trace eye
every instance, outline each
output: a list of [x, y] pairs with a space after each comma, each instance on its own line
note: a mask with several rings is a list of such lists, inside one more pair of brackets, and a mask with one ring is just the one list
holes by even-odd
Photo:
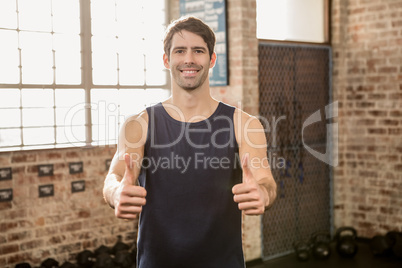
[[179, 49], [174, 52], [177, 54], [185, 53], [184, 52], [184, 50], [180, 49]]
[[195, 50], [195, 53], [199, 54], [203, 54], [205, 52], [202, 50]]

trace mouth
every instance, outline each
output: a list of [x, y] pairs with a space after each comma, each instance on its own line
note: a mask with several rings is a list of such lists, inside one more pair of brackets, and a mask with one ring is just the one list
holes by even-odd
[[181, 72], [183, 76], [188, 77], [193, 77], [197, 75], [200, 71], [202, 68], [198, 66], [192, 65], [193, 66], [188, 65], [184, 65], [182, 66], [178, 66], [177, 70], [178, 69]]
[[195, 76], [199, 71], [200, 70], [192, 69], [180, 69], [182, 70], [178, 70], [185, 76]]

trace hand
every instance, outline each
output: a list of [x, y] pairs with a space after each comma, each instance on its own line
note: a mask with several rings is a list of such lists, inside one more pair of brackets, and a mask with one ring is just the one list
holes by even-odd
[[134, 174], [134, 170], [131, 157], [129, 154], [125, 154], [124, 157], [126, 167], [124, 176], [119, 186], [114, 194], [114, 201], [115, 213], [116, 217], [124, 219], [135, 219], [142, 210], [142, 206], [146, 204], [146, 191], [143, 187], [135, 185], [137, 179]]
[[268, 194], [266, 190], [263, 186], [259, 185], [257, 181], [253, 175], [250, 169], [248, 162], [248, 153], [242, 158], [243, 183], [235, 185], [232, 189], [234, 196], [234, 201], [238, 204], [238, 208], [243, 211], [247, 215], [260, 215], [264, 213], [266, 205], [269, 204], [269, 199]]

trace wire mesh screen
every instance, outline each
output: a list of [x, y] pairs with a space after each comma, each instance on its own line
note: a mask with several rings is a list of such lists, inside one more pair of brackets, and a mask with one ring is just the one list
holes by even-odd
[[[267, 259], [286, 254], [293, 250], [292, 242], [309, 239], [311, 234], [316, 231], [330, 231], [330, 169], [328, 165], [314, 157], [306, 150], [306, 146], [322, 154], [326, 153], [327, 133], [325, 116], [324, 111], [330, 100], [330, 48], [322, 46], [311, 46], [272, 44], [259, 44], [259, 65], [260, 115], [264, 120], [263, 124], [267, 132], [267, 153], [270, 161], [273, 174], [278, 186], [278, 196], [275, 204], [262, 216], [263, 250], [263, 258]], [[302, 126], [306, 119], [316, 111], [320, 111], [322, 120], [313, 124]]]

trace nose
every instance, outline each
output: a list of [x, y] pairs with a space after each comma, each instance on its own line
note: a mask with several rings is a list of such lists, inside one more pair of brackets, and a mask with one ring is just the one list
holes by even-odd
[[191, 52], [187, 52], [185, 55], [184, 63], [187, 64], [194, 64], [194, 54]]

